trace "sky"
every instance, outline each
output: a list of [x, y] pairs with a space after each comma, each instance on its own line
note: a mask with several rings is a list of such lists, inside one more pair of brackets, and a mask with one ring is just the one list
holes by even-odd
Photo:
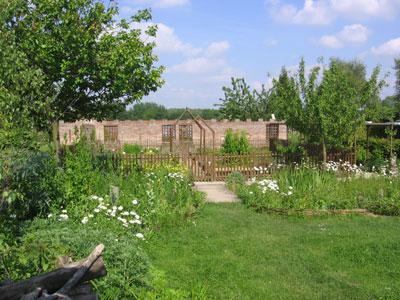
[[223, 96], [222, 86], [230, 85], [230, 77], [244, 77], [251, 86], [259, 90], [263, 83], [267, 88], [271, 86], [272, 78], [278, 76], [282, 66], [295, 71], [302, 56], [308, 66], [316, 65], [321, 56], [326, 64], [332, 56], [347, 60], [356, 59], [362, 60], [367, 66], [369, 74], [376, 65], [382, 66], [382, 76], [388, 74], [387, 81], [389, 85], [382, 92], [382, 97], [393, 94], [395, 81], [393, 68], [394, 58], [400, 56], [400, 0], [308, 0], [304, 1], [274, 0], [117, 0], [121, 18], [127, 18], [135, 13], [138, 9], [152, 8], [153, 22], [158, 25], [158, 33], [155, 51], [159, 58], [159, 63], [167, 68], [163, 76], [165, 82], [164, 86], [144, 99], [170, 107], [213, 108]]

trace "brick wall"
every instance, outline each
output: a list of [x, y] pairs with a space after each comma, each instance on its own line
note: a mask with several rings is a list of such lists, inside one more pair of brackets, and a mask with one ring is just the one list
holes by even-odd
[[[101, 122], [93, 121], [78, 121], [74, 123], [70, 123], [60, 122], [59, 131], [62, 144], [69, 144], [73, 143], [79, 133], [82, 125], [91, 125], [95, 130], [95, 136], [98, 141], [104, 142], [104, 126], [117, 126], [118, 130], [118, 141], [122, 144], [139, 144], [145, 146], [159, 146], [162, 142], [162, 125], [174, 125], [176, 120], [150, 120], [128, 121], [117, 121], [105, 121]], [[247, 133], [250, 143], [262, 146], [268, 144], [266, 130], [268, 124], [279, 124], [278, 139], [287, 140], [287, 127], [284, 123], [271, 120], [267, 121], [260, 120], [256, 121], [246, 120], [248, 121], [208, 120], [206, 122], [215, 132], [215, 140], [216, 146], [220, 146], [223, 141], [226, 131], [231, 128], [235, 131], [243, 131]], [[176, 130], [176, 137], [179, 141], [179, 125], [183, 124], [192, 125], [193, 133], [193, 142], [198, 142], [200, 138], [200, 129], [193, 120], [182, 120], [177, 123]], [[210, 130], [203, 126], [206, 130], [206, 142], [208, 146], [212, 144], [212, 134]]]

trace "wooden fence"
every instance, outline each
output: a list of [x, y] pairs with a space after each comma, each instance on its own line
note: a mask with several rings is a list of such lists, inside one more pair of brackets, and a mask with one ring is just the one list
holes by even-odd
[[[95, 160], [97, 165], [106, 168], [110, 168], [128, 173], [132, 172], [136, 168], [148, 168], [165, 165], [180, 164], [187, 167], [196, 181], [223, 181], [231, 172], [239, 172], [247, 178], [257, 177], [272, 173], [283, 166], [301, 162], [302, 157], [290, 155], [283, 155], [267, 153], [255, 153], [239, 155], [221, 154], [141, 154], [134, 155], [127, 154], [104, 154], [96, 155]], [[354, 153], [332, 153], [328, 155], [328, 161], [347, 161], [353, 164], [355, 163], [355, 157]], [[311, 158], [307, 159], [309, 164], [316, 165], [320, 163], [319, 158]]]

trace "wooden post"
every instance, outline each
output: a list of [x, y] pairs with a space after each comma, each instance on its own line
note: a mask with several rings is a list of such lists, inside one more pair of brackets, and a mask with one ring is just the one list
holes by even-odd
[[111, 184], [110, 189], [110, 197], [112, 201], [113, 204], [114, 202], [114, 204], [118, 201], [119, 197], [119, 187], [115, 186], [112, 186]]
[[173, 131], [172, 126], [170, 128], [170, 132], [169, 136], [170, 140], [170, 153], [174, 152], [173, 151], [173, 147], [172, 140], [173, 139], [172, 135]]

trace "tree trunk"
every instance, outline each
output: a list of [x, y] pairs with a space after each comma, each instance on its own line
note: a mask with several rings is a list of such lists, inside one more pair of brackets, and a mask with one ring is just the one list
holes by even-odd
[[322, 145], [322, 152], [323, 164], [325, 165], [327, 161], [327, 152], [325, 140], [323, 138]]
[[59, 126], [59, 121], [55, 121], [52, 125], [52, 138], [55, 149], [55, 155], [57, 162], [58, 164], [60, 160], [59, 154], [60, 156], [60, 145]]

